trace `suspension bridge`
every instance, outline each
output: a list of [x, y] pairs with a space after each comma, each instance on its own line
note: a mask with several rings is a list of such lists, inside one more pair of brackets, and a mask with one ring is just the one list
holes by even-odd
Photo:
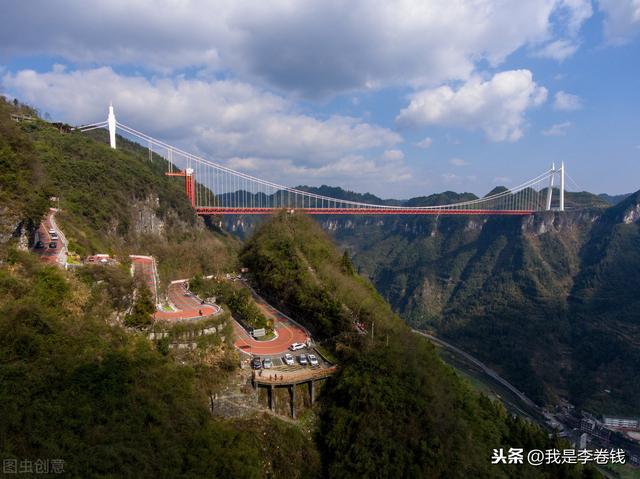
[[558, 169], [554, 165], [542, 174], [515, 187], [477, 199], [444, 205], [411, 207], [391, 205], [372, 204], [329, 197], [281, 185], [240, 172], [191, 153], [152, 137], [117, 121], [111, 105], [107, 120], [79, 127], [79, 131], [88, 131], [99, 128], [108, 128], [111, 148], [116, 148], [116, 132], [148, 147], [150, 160], [155, 154], [165, 158], [167, 166], [166, 176], [183, 177], [185, 192], [192, 206], [199, 215], [254, 215], [269, 214], [282, 209], [301, 211], [313, 215], [527, 215], [539, 211], [554, 209], [564, 211], [565, 175], [564, 162]]

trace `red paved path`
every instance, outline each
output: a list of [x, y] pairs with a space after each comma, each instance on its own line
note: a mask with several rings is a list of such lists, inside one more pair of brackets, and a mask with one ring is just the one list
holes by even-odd
[[[169, 299], [177, 309], [177, 311], [157, 311], [154, 315], [155, 319], [160, 320], [173, 320], [192, 319], [209, 316], [220, 312], [220, 307], [206, 304], [204, 306], [195, 296], [185, 296], [186, 291], [184, 283], [175, 283], [168, 286], [168, 295]], [[154, 296], [156, 292], [154, 279], [153, 266], [153, 261], [151, 258], [135, 256], [131, 258], [135, 270], [141, 272], [144, 278], [146, 283]]]
[[274, 327], [278, 335], [278, 337], [270, 341], [259, 341], [254, 339], [234, 320], [234, 332], [237, 339], [235, 342], [236, 347], [244, 352], [256, 355], [272, 355], [281, 354], [287, 351], [289, 346], [294, 342], [303, 343], [307, 341], [307, 333], [301, 328], [287, 319], [284, 315], [268, 304], [262, 298], [254, 296], [254, 299], [264, 314], [274, 320]]
[[[254, 296], [255, 301], [265, 315], [273, 320], [278, 337], [270, 341], [258, 341], [252, 338], [237, 322], [233, 320], [234, 333], [236, 338], [235, 346], [242, 351], [256, 355], [274, 355], [286, 352], [291, 344], [295, 342], [304, 343], [307, 339], [307, 335], [304, 330], [287, 319], [284, 315], [268, 304], [260, 297]], [[185, 297], [186, 289], [184, 283], [174, 283], [169, 286], [168, 291], [169, 299], [179, 311], [157, 311], [154, 316], [159, 320], [170, 320], [191, 319], [213, 315], [220, 311], [219, 306], [203, 305], [196, 297], [189, 295]], [[153, 259], [145, 257], [131, 257], [134, 268], [142, 273], [151, 291], [155, 294], [155, 286], [153, 274]]]

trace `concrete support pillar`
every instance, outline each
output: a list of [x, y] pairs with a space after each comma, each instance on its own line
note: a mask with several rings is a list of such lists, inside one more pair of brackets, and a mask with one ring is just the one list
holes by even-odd
[[314, 382], [312, 379], [309, 383], [310, 402], [312, 406], [313, 405], [315, 401], [315, 389]]
[[296, 387], [294, 383], [292, 386], [291, 384], [291, 414], [293, 419], [296, 419]]
[[275, 409], [275, 402], [276, 404], [275, 395], [275, 389], [273, 385], [269, 385], [269, 406], [270, 410], [274, 411]]

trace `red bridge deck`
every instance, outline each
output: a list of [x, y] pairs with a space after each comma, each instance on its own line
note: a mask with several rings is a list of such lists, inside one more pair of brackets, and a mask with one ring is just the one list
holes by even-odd
[[[300, 211], [312, 215], [489, 215], [522, 216], [534, 214], [534, 210], [494, 210], [480, 209], [476, 210], [470, 209], [441, 209], [389, 208], [292, 208], [288, 210]], [[202, 215], [264, 215], [273, 214], [283, 208], [244, 208], [240, 207], [236, 208], [230, 207], [196, 207], [197, 214]]]

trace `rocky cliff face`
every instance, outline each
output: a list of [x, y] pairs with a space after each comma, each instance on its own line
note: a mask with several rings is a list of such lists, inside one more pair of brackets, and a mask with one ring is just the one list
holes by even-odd
[[132, 229], [135, 234], [150, 234], [159, 236], [163, 235], [166, 227], [165, 221], [157, 215], [160, 204], [158, 195], [149, 195], [143, 200], [138, 200], [133, 203], [132, 212], [134, 218], [132, 218]]

